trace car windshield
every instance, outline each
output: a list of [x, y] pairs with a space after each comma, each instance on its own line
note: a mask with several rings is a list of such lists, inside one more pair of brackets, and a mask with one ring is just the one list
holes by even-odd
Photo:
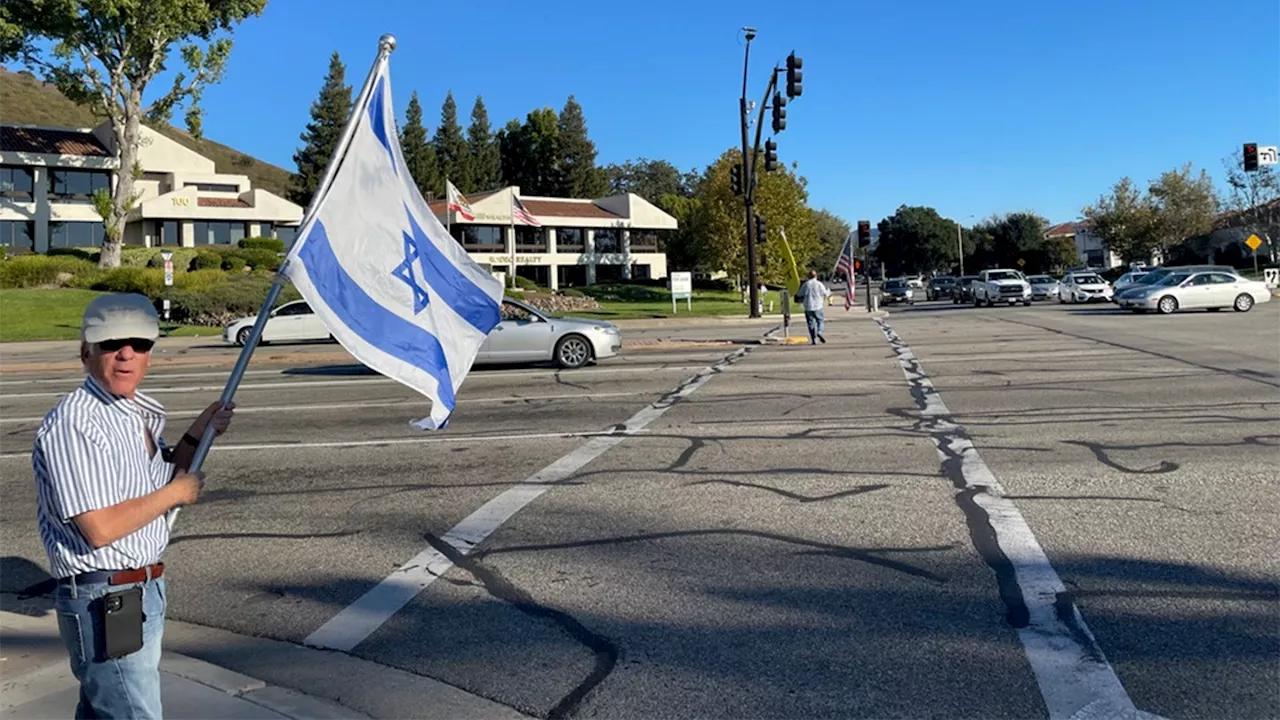
[[1192, 274], [1188, 273], [1171, 273], [1158, 283], [1159, 286], [1175, 286], [1180, 284], [1189, 278]]
[[1159, 270], [1145, 274], [1135, 282], [1141, 285], [1152, 285], [1159, 284], [1163, 279], [1169, 275], [1171, 271], [1165, 270]]
[[1020, 280], [1019, 276], [1015, 273], [1011, 271], [999, 271], [988, 273], [987, 278], [989, 281], [1010, 280]]
[[956, 282], [955, 278], [949, 277], [940, 277], [932, 279], [932, 282], [937, 285], [944, 285], [953, 284]]
[[890, 280], [885, 283], [885, 289], [900, 289], [906, 286], [905, 281], [899, 280]]
[[1150, 273], [1132, 273], [1125, 276], [1129, 282], [1135, 282], [1140, 280], [1144, 277]]
[[1075, 280], [1077, 284], [1102, 284], [1104, 281], [1099, 275], [1075, 275]]
[[962, 276], [959, 280], [959, 284], [964, 285], [968, 285], [973, 283], [977, 278], [976, 276]]
[[1046, 276], [1033, 276], [1028, 279], [1033, 284], [1050, 284], [1055, 282], [1052, 277]]

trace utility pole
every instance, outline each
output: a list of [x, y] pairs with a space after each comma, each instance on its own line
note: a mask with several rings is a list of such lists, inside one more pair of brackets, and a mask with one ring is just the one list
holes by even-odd
[[964, 273], [963, 247], [962, 236], [962, 226], [957, 222], [957, 242], [959, 265], [959, 275], [963, 277]]
[[746, 41], [745, 47], [742, 92], [740, 100], [740, 117], [743, 166], [742, 177], [745, 205], [745, 218], [749, 295], [749, 318], [760, 318], [757, 262], [753, 222], [754, 174], [748, 150], [748, 116], [747, 93], [750, 44], [756, 35], [755, 29], [750, 27], [743, 28]]

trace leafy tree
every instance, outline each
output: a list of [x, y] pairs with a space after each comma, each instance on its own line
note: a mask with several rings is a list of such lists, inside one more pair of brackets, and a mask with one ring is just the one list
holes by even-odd
[[629, 160], [621, 164], [610, 164], [603, 169], [608, 186], [607, 193], [611, 195], [629, 193], [633, 193], [653, 202], [665, 195], [693, 197], [698, 176], [697, 172], [682, 173], [672, 164], [664, 160], [652, 160], [641, 158], [634, 161]]
[[[1003, 216], [990, 218], [975, 228], [982, 239], [985, 265], [1021, 269], [1028, 273], [1046, 272], [1062, 263], [1060, 249], [1051, 247], [1044, 234], [1048, 224], [1044, 218], [1031, 213], [1011, 213]], [[1074, 241], [1072, 241], [1072, 254], [1074, 254]], [[1023, 265], [1018, 265], [1019, 260], [1024, 261]]]
[[468, 144], [471, 157], [472, 183], [472, 190], [488, 190], [497, 188], [501, 182], [501, 162], [497, 140], [492, 133], [486, 107], [481, 97], [477, 96], [471, 115], [471, 123], [468, 129]]
[[1100, 197], [1097, 202], [1082, 209], [1082, 215], [1092, 226], [1092, 232], [1104, 241], [1109, 249], [1126, 261], [1149, 261], [1161, 242], [1156, 209], [1151, 200], [1126, 176], [1120, 180], [1107, 194]]
[[[806, 268], [820, 269], [812, 264], [820, 249], [814, 219], [807, 205], [806, 179], [784, 168], [776, 172], [761, 173], [756, 191], [756, 212], [766, 219], [767, 237], [758, 242], [758, 271], [762, 282], [780, 285], [785, 284], [789, 271], [779, 232], [783, 228], [802, 274]], [[696, 247], [697, 265], [704, 270], [713, 271], [721, 270], [741, 276], [746, 275], [745, 218], [741, 198], [732, 192], [730, 184], [730, 167], [741, 162], [741, 151], [729, 150], [708, 168], [696, 197], [698, 203], [695, 223], [698, 240]]]
[[819, 245], [819, 252], [812, 261], [815, 268], [821, 272], [828, 272], [832, 271], [839, 258], [840, 253], [852, 230], [851, 225], [843, 219], [827, 210], [811, 210]]
[[433, 144], [436, 151], [442, 187], [445, 180], [450, 181], [463, 193], [474, 192], [474, 188], [470, 151], [457, 118], [457, 106], [450, 91], [443, 104], [441, 114], [441, 124], [437, 129]]
[[[118, 267], [124, 226], [138, 198], [133, 186], [140, 175], [138, 157], [141, 121], [167, 122], [176, 107], [187, 101], [186, 119], [189, 131], [198, 138], [201, 129], [199, 101], [204, 87], [221, 79], [232, 45], [229, 32], [244, 19], [261, 14], [267, 0], [6, 0], [0, 7], [0, 63], [16, 60], [44, 72], [45, 78], [70, 99], [108, 117], [115, 140], [114, 152], [121, 167], [114, 189], [95, 203], [103, 215], [106, 236], [98, 264], [103, 267]], [[164, 71], [176, 44], [185, 68], [174, 73], [171, 85], [157, 96], [147, 91], [158, 74]]]
[[1190, 162], [1182, 167], [1164, 173], [1150, 185], [1149, 191], [1155, 214], [1155, 228], [1162, 257], [1169, 257], [1173, 249], [1189, 239], [1209, 233], [1213, 227], [1219, 204], [1212, 180], [1203, 169], [1195, 176], [1192, 171], [1192, 167]]
[[1224, 225], [1240, 227], [1246, 236], [1251, 233], [1258, 234], [1271, 248], [1271, 258], [1274, 263], [1276, 242], [1280, 237], [1280, 175], [1274, 166], [1263, 165], [1253, 172], [1246, 172], [1241, 168], [1238, 155], [1225, 159], [1227, 190], [1222, 203], [1228, 214], [1222, 219]]
[[291, 180], [290, 199], [300, 205], [307, 205], [316, 191], [335, 150], [346, 122], [351, 112], [353, 104], [351, 87], [345, 84], [345, 68], [336, 50], [331, 56], [328, 72], [319, 94], [311, 109], [311, 120], [300, 137], [304, 144], [293, 156], [297, 169]]
[[579, 198], [596, 198], [604, 196], [608, 190], [604, 173], [595, 164], [597, 153], [595, 145], [589, 138], [582, 106], [570, 95], [558, 119], [558, 145], [559, 153], [557, 167], [558, 173], [557, 194], [564, 197]]
[[423, 124], [423, 114], [416, 90], [412, 95], [406, 109], [406, 121], [400, 135], [401, 146], [409, 172], [420, 192], [429, 200], [443, 196], [443, 184], [438, 175], [438, 163], [434, 148], [428, 140], [427, 131]]
[[500, 132], [498, 138], [504, 183], [519, 186], [523, 194], [536, 195], [555, 195], [559, 187], [558, 159], [559, 155], [558, 119], [554, 110], [549, 107], [529, 112], [523, 124], [513, 118]]
[[957, 224], [942, 217], [931, 207], [911, 207], [903, 205], [894, 214], [878, 223], [879, 241], [875, 254], [877, 259], [884, 264], [889, 274], [926, 273], [949, 269], [952, 265], [957, 264]]
[[693, 271], [700, 268], [697, 221], [701, 203], [695, 198], [677, 194], [663, 194], [654, 201], [655, 205], [676, 219], [678, 224], [677, 229], [666, 237], [666, 251], [669, 269]]

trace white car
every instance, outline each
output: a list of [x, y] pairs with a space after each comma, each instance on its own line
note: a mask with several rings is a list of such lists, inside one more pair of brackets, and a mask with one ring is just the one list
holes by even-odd
[[[475, 365], [553, 361], [563, 368], [577, 368], [599, 359], [615, 356], [620, 350], [622, 343], [619, 328], [609, 322], [551, 317], [523, 303], [504, 298], [501, 308], [501, 321], [489, 334], [478, 350]], [[267, 343], [285, 341], [296, 342], [332, 340], [330, 333], [305, 301], [294, 301], [281, 306], [272, 312], [264, 328], [262, 341]], [[223, 341], [230, 344], [243, 345], [251, 332], [257, 317], [245, 317], [228, 324], [223, 333]]]
[[1149, 270], [1133, 270], [1122, 275], [1113, 282], [1113, 292], [1117, 295], [1125, 290], [1138, 285], [1140, 280], [1150, 272]]
[[1130, 290], [1117, 300], [1120, 307], [1136, 312], [1157, 311], [1162, 314], [1169, 314], [1179, 310], [1200, 308], [1215, 311], [1230, 307], [1239, 312], [1248, 312], [1255, 304], [1271, 301], [1271, 292], [1264, 282], [1249, 280], [1231, 272], [1212, 271], [1208, 272], [1173, 272], [1149, 287]]
[[1007, 269], [982, 270], [973, 284], [973, 296], [975, 308], [984, 305], [993, 306], [998, 302], [1013, 304], [1021, 303], [1027, 306], [1032, 305], [1032, 292], [1031, 285], [1019, 271]]
[[1113, 288], [1103, 278], [1095, 273], [1083, 272], [1073, 272], [1064, 276], [1060, 282], [1058, 298], [1060, 303], [1110, 302], [1113, 296]]

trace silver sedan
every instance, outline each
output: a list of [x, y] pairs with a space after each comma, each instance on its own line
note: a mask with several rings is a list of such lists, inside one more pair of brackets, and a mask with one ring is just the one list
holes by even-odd
[[1162, 314], [1169, 314], [1179, 310], [1200, 308], [1215, 311], [1225, 308], [1232, 308], [1239, 312], [1247, 312], [1257, 303], [1271, 301], [1271, 292], [1265, 283], [1247, 279], [1231, 272], [1174, 272], [1155, 284], [1140, 290], [1130, 290], [1117, 300], [1120, 307], [1137, 312], [1155, 310]]
[[489, 334], [479, 349], [475, 364], [488, 364], [539, 362], [552, 361], [564, 368], [577, 368], [596, 360], [614, 356], [620, 351], [622, 343], [619, 328], [609, 322], [552, 317], [524, 303], [508, 298], [503, 300], [501, 311], [502, 320]]

